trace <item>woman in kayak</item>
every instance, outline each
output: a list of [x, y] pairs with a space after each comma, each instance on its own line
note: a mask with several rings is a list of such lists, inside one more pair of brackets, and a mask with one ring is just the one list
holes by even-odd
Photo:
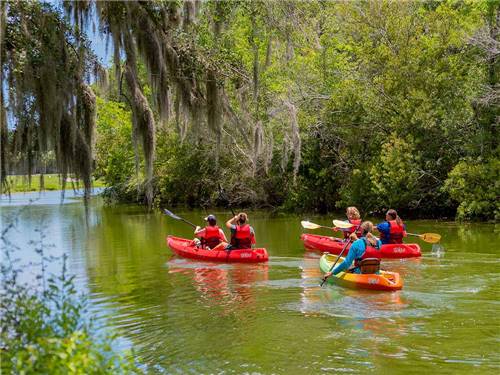
[[386, 221], [379, 224], [376, 227], [380, 234], [382, 244], [399, 244], [403, 243], [403, 237], [407, 237], [406, 231], [406, 227], [405, 225], [394, 209], [389, 209], [386, 214]]
[[[353, 242], [346, 257], [343, 262], [337, 265], [332, 271], [328, 272], [324, 275], [325, 279], [338, 273], [349, 269], [354, 261], [354, 268], [348, 271], [359, 274], [360, 272], [361, 274], [360, 263], [365, 258], [366, 247], [371, 246], [380, 249], [381, 241], [376, 237], [372, 233], [374, 227], [372, 222], [366, 221], [361, 224], [362, 236]], [[351, 239], [355, 238], [356, 234], [352, 234]]]
[[196, 237], [201, 239], [201, 245], [209, 249], [213, 249], [218, 245], [223, 242], [227, 243], [227, 240], [223, 230], [216, 225], [216, 219], [214, 215], [210, 214], [204, 219], [209, 223], [205, 228], [201, 228], [197, 226], [194, 233]]
[[356, 233], [356, 238], [354, 240], [362, 236], [361, 226], [361, 219], [359, 211], [356, 207], [352, 206], [346, 209], [347, 222], [354, 225], [350, 228], [333, 228], [334, 231], [342, 231], [344, 236], [344, 240], [347, 240], [351, 238], [351, 234]]
[[248, 220], [248, 217], [246, 213], [240, 213], [226, 222], [226, 227], [231, 230], [231, 245], [227, 248], [234, 249], [247, 249], [251, 248], [256, 243], [254, 230], [251, 226], [247, 224]]

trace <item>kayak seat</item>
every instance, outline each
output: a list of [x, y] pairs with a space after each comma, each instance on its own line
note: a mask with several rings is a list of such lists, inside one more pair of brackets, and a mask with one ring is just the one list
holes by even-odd
[[380, 259], [376, 258], [367, 258], [360, 261], [359, 266], [362, 275], [363, 274], [374, 274], [379, 273], [380, 269]]

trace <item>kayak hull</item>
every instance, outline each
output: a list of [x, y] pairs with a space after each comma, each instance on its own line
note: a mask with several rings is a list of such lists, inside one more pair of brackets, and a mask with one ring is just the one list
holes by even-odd
[[238, 249], [227, 251], [223, 249], [219, 250], [209, 250], [198, 248], [194, 245], [193, 240], [181, 238], [169, 235], [166, 240], [168, 246], [173, 252], [182, 257], [206, 261], [219, 262], [254, 263], [267, 262], [268, 260], [268, 254], [266, 248], [244, 249]]
[[[381, 246], [380, 251], [370, 246], [366, 249], [368, 257], [391, 259], [409, 258], [421, 256], [421, 250], [419, 244], [386, 244]], [[326, 252], [339, 255], [346, 244], [340, 239], [332, 237], [304, 233], [301, 237], [305, 248], [309, 250], [316, 251]], [[348, 244], [344, 254], [347, 254], [350, 244]]]
[[[345, 272], [341, 272], [336, 275], [331, 276], [326, 280], [330, 284], [335, 284], [344, 287], [354, 289], [361, 289], [385, 291], [394, 291], [402, 289], [403, 285], [403, 281], [400, 277], [399, 273], [386, 271], [381, 271], [380, 274], [357, 274]], [[337, 256], [329, 254], [324, 254], [320, 259], [320, 268], [323, 273], [329, 272], [337, 258]], [[340, 258], [338, 264], [342, 262], [344, 258]]]

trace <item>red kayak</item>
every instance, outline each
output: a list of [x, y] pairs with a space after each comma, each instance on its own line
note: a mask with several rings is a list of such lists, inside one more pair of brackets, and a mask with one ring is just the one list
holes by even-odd
[[178, 255], [187, 258], [202, 260], [206, 261], [223, 262], [254, 263], [264, 262], [268, 261], [268, 254], [266, 248], [242, 249], [236, 249], [229, 251], [222, 249], [206, 250], [206, 249], [195, 247], [193, 240], [176, 237], [169, 235], [167, 238], [167, 245]]
[[[370, 246], [366, 249], [368, 257], [383, 258], [400, 258], [421, 257], [421, 250], [419, 244], [386, 244], [381, 246], [380, 251]], [[331, 253], [339, 255], [345, 245], [345, 242], [338, 238], [312, 234], [302, 234], [301, 239], [303, 242], [306, 249], [311, 250]], [[350, 245], [348, 245], [344, 255], [347, 254]]]

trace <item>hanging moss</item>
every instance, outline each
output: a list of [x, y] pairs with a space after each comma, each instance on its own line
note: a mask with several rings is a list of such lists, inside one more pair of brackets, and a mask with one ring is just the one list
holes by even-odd
[[[89, 52], [88, 43], [78, 31], [62, 18], [61, 14], [50, 5], [35, 2], [11, 1], [2, 4], [2, 52], [2, 66], [7, 75], [2, 77], [2, 84], [8, 86], [9, 92], [8, 102], [2, 95], [1, 100], [2, 114], [1, 118], [2, 140], [1, 164], [2, 168], [1, 179], [5, 181], [7, 153], [20, 153], [21, 159], [26, 160], [26, 172], [29, 176], [43, 154], [54, 149], [60, 173], [63, 177], [72, 172], [83, 180], [87, 198], [91, 189], [92, 155], [95, 126], [95, 97], [86, 79], [90, 74], [103, 70], [98, 68], [95, 57]], [[7, 141], [4, 105], [14, 121], [12, 142]]]

